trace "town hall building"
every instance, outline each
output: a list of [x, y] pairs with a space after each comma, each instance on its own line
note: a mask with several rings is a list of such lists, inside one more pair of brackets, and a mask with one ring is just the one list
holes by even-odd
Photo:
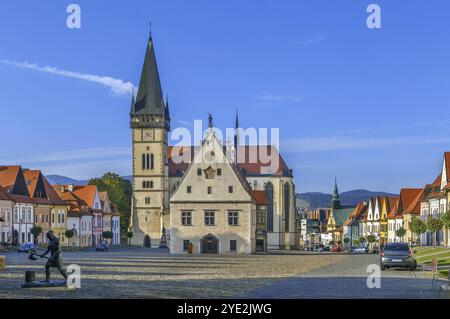
[[[130, 126], [132, 130], [132, 154], [133, 190], [130, 229], [133, 233], [131, 243], [148, 247], [169, 247], [172, 253], [187, 253], [190, 245], [194, 254], [256, 253], [269, 250], [294, 249], [297, 245], [297, 227], [293, 173], [275, 147], [270, 145], [240, 145], [239, 130], [237, 117], [233, 145], [224, 145], [216, 135], [211, 114], [209, 120], [209, 127], [199, 146], [169, 146], [170, 115], [168, 102], [164, 100], [157, 65], [153, 41], [150, 34], [137, 95], [132, 97], [130, 116]], [[268, 169], [273, 165], [259, 157], [263, 152], [276, 159], [276, 169]]]

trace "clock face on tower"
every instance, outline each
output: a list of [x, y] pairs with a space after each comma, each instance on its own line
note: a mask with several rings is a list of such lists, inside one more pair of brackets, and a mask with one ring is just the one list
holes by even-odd
[[153, 130], [144, 130], [143, 133], [143, 140], [145, 141], [149, 141], [153, 140]]

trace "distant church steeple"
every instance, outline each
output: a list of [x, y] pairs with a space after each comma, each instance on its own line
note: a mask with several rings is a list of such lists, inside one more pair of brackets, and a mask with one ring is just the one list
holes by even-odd
[[332, 204], [333, 209], [339, 209], [340, 207], [340, 199], [338, 189], [337, 182], [337, 178], [335, 178], [334, 191], [333, 193]]

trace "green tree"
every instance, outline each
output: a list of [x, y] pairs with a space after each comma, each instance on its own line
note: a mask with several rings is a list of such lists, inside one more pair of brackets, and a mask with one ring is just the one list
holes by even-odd
[[113, 233], [110, 231], [104, 231], [102, 234], [103, 238], [108, 239], [110, 239], [110, 241], [113, 237]]
[[134, 235], [135, 234], [131, 231], [128, 231], [126, 234], [126, 235], [128, 239], [128, 243], [130, 246], [131, 240], [131, 239]]
[[449, 244], [448, 231], [450, 228], [450, 211], [449, 209], [442, 217], [442, 221], [443, 225], [446, 229], [445, 233], [446, 241], [446, 245], [448, 245]]
[[412, 233], [416, 234], [419, 242], [420, 244], [420, 235], [426, 232], [427, 231], [427, 227], [425, 222], [419, 218], [417, 217], [413, 217], [410, 224], [410, 228]]
[[350, 238], [346, 237], [343, 239], [343, 241], [345, 245], [346, 249], [350, 248], [348, 247], [350, 242]]
[[405, 236], [406, 232], [406, 230], [402, 227], [400, 227], [400, 228], [396, 230], [396, 236], [400, 238], [403, 238]]
[[357, 239], [353, 240], [353, 244], [354, 246], [358, 246], [359, 245], [359, 241], [360, 240]]
[[364, 236], [360, 236], [358, 239], [359, 244], [360, 244], [364, 245], [366, 242], [366, 238]]
[[43, 228], [39, 226], [35, 225], [30, 229], [30, 233], [34, 236], [34, 243], [37, 244], [38, 244], [38, 238], [41, 233], [42, 235]]
[[129, 225], [131, 210], [132, 186], [130, 181], [121, 177], [117, 174], [109, 172], [98, 178], [90, 179], [89, 184], [92, 185], [97, 185], [99, 191], [107, 191], [110, 199], [116, 206], [121, 216], [121, 232], [124, 233], [128, 230]]
[[434, 234], [434, 246], [438, 245], [437, 244], [437, 232], [443, 228], [443, 223], [441, 219], [432, 217], [433, 216], [429, 216], [426, 225], [427, 223], [427, 230]]
[[68, 239], [68, 243], [70, 246], [69, 242], [70, 244], [70, 239], [74, 237], [75, 233], [76, 232], [72, 229], [73, 230], [69, 229], [65, 231], [65, 235]]

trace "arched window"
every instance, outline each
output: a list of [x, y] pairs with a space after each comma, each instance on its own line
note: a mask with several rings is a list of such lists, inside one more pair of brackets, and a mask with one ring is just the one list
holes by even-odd
[[273, 184], [269, 182], [265, 184], [265, 188], [266, 194], [268, 200], [267, 217], [267, 231], [269, 232], [273, 232], [273, 205]]
[[150, 159], [150, 169], [154, 169], [154, 154], [151, 154]]
[[285, 228], [285, 232], [289, 232], [290, 216], [290, 187], [289, 183], [285, 183], [284, 188], [284, 212]]
[[142, 154], [142, 169], [145, 170], [146, 168], [146, 159], [145, 154]]
[[146, 169], [148, 170], [150, 166], [150, 156], [147, 152], [146, 157]]

